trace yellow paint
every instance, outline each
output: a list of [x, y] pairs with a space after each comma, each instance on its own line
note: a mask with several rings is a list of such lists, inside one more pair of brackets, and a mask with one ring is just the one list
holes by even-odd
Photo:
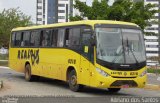
[[[86, 59], [86, 58], [79, 54], [71, 50], [64, 48], [58, 49], [60, 48], [10, 48], [9, 51], [9, 67], [17, 71], [24, 73], [25, 62], [29, 62], [31, 64], [32, 72], [33, 75], [37, 75], [49, 78], [52, 78], [61, 80], [66, 81], [66, 77], [68, 67], [72, 67], [75, 68], [77, 75], [78, 83], [80, 84], [101, 88], [109, 88], [112, 83], [117, 80], [134, 80], [138, 85], [138, 87], [143, 87], [145, 86], [144, 82], [146, 82], [146, 75], [142, 77], [138, 76], [147, 68], [145, 67], [137, 71], [118, 71], [114, 71], [104, 67], [96, 63], [96, 47], [94, 47], [94, 63], [92, 63]], [[94, 25], [97, 24], [119, 24], [137, 26], [136, 24], [124, 22], [115, 21], [97, 20], [89, 20], [85, 21], [82, 21], [66, 23], [53, 24], [49, 25], [45, 25], [29, 27], [21, 27], [13, 29], [12, 31], [27, 30], [29, 30], [41, 28], [51, 28], [64, 26], [75, 25], [90, 25], [94, 30]], [[28, 51], [32, 49], [34, 51], [39, 50], [39, 64], [35, 63], [32, 66], [32, 62], [30, 58], [20, 59], [18, 59], [18, 50], [23, 51], [21, 50]], [[96, 68], [99, 68], [103, 70], [109, 74], [111, 76], [105, 77], [99, 74], [96, 70]], [[69, 59], [73, 60], [77, 60], [75, 64], [71, 63], [67, 63]], [[88, 52], [88, 48], [89, 47], [85, 46], [84, 50], [87, 54]], [[122, 73], [126, 72], [128, 74], [126, 75], [119, 75]], [[113, 78], [113, 76], [122, 77], [124, 77], [122, 78]], [[124, 78], [125, 77], [136, 77], [134, 78]], [[130, 74], [134, 74], [135, 75], [130, 75]], [[138, 74], [138, 75], [135, 74], [139, 73]]]

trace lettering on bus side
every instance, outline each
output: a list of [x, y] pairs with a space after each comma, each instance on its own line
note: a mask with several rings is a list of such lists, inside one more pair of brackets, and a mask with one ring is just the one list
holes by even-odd
[[31, 59], [32, 65], [36, 64], [34, 63], [39, 64], [39, 48], [38, 50], [34, 50], [30, 49], [28, 50], [18, 50], [18, 53], [17, 58], [20, 59]]
[[68, 63], [71, 64], [76, 64], [76, 59], [68, 59]]

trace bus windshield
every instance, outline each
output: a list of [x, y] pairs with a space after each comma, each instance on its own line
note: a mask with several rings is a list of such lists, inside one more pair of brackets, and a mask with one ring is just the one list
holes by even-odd
[[113, 63], [124, 64], [132, 64], [139, 63], [145, 61], [146, 57], [145, 55], [144, 40], [141, 31], [137, 29], [133, 29], [117, 28], [103, 28], [99, 27], [94, 31], [96, 31], [97, 49], [97, 59], [107, 62]]

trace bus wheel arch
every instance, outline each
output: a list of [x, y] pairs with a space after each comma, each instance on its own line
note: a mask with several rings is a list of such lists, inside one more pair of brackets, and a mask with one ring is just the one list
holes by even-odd
[[69, 68], [68, 66], [67, 73], [66, 77], [67, 76], [66, 78], [69, 85], [69, 87], [72, 91], [76, 92], [81, 90], [83, 87], [83, 85], [77, 83], [77, 73], [75, 68], [71, 66]]
[[26, 61], [25, 66], [25, 68], [28, 63], [30, 65], [29, 61]]
[[25, 64], [25, 71], [24, 69], [25, 76], [25, 80], [30, 82], [35, 81], [39, 79], [39, 76], [32, 75], [32, 69], [30, 63], [27, 61]]
[[75, 70], [76, 71], [74, 67], [73, 66], [69, 66], [66, 73], [66, 80], [68, 83], [69, 77], [69, 73], [73, 70]]

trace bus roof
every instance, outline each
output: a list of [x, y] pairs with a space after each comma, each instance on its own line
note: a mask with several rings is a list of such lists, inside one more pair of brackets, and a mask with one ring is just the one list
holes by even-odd
[[12, 29], [12, 31], [15, 31], [28, 30], [36, 29], [45, 28], [60, 27], [66, 26], [79, 25], [89, 25], [94, 26], [96, 24], [113, 24], [126, 25], [137, 26], [137, 27], [139, 26], [133, 23], [120, 21], [105, 20], [83, 20], [81, 21], [67, 22], [63, 23], [59, 23], [44, 25], [31, 26], [27, 27], [20, 27]]

